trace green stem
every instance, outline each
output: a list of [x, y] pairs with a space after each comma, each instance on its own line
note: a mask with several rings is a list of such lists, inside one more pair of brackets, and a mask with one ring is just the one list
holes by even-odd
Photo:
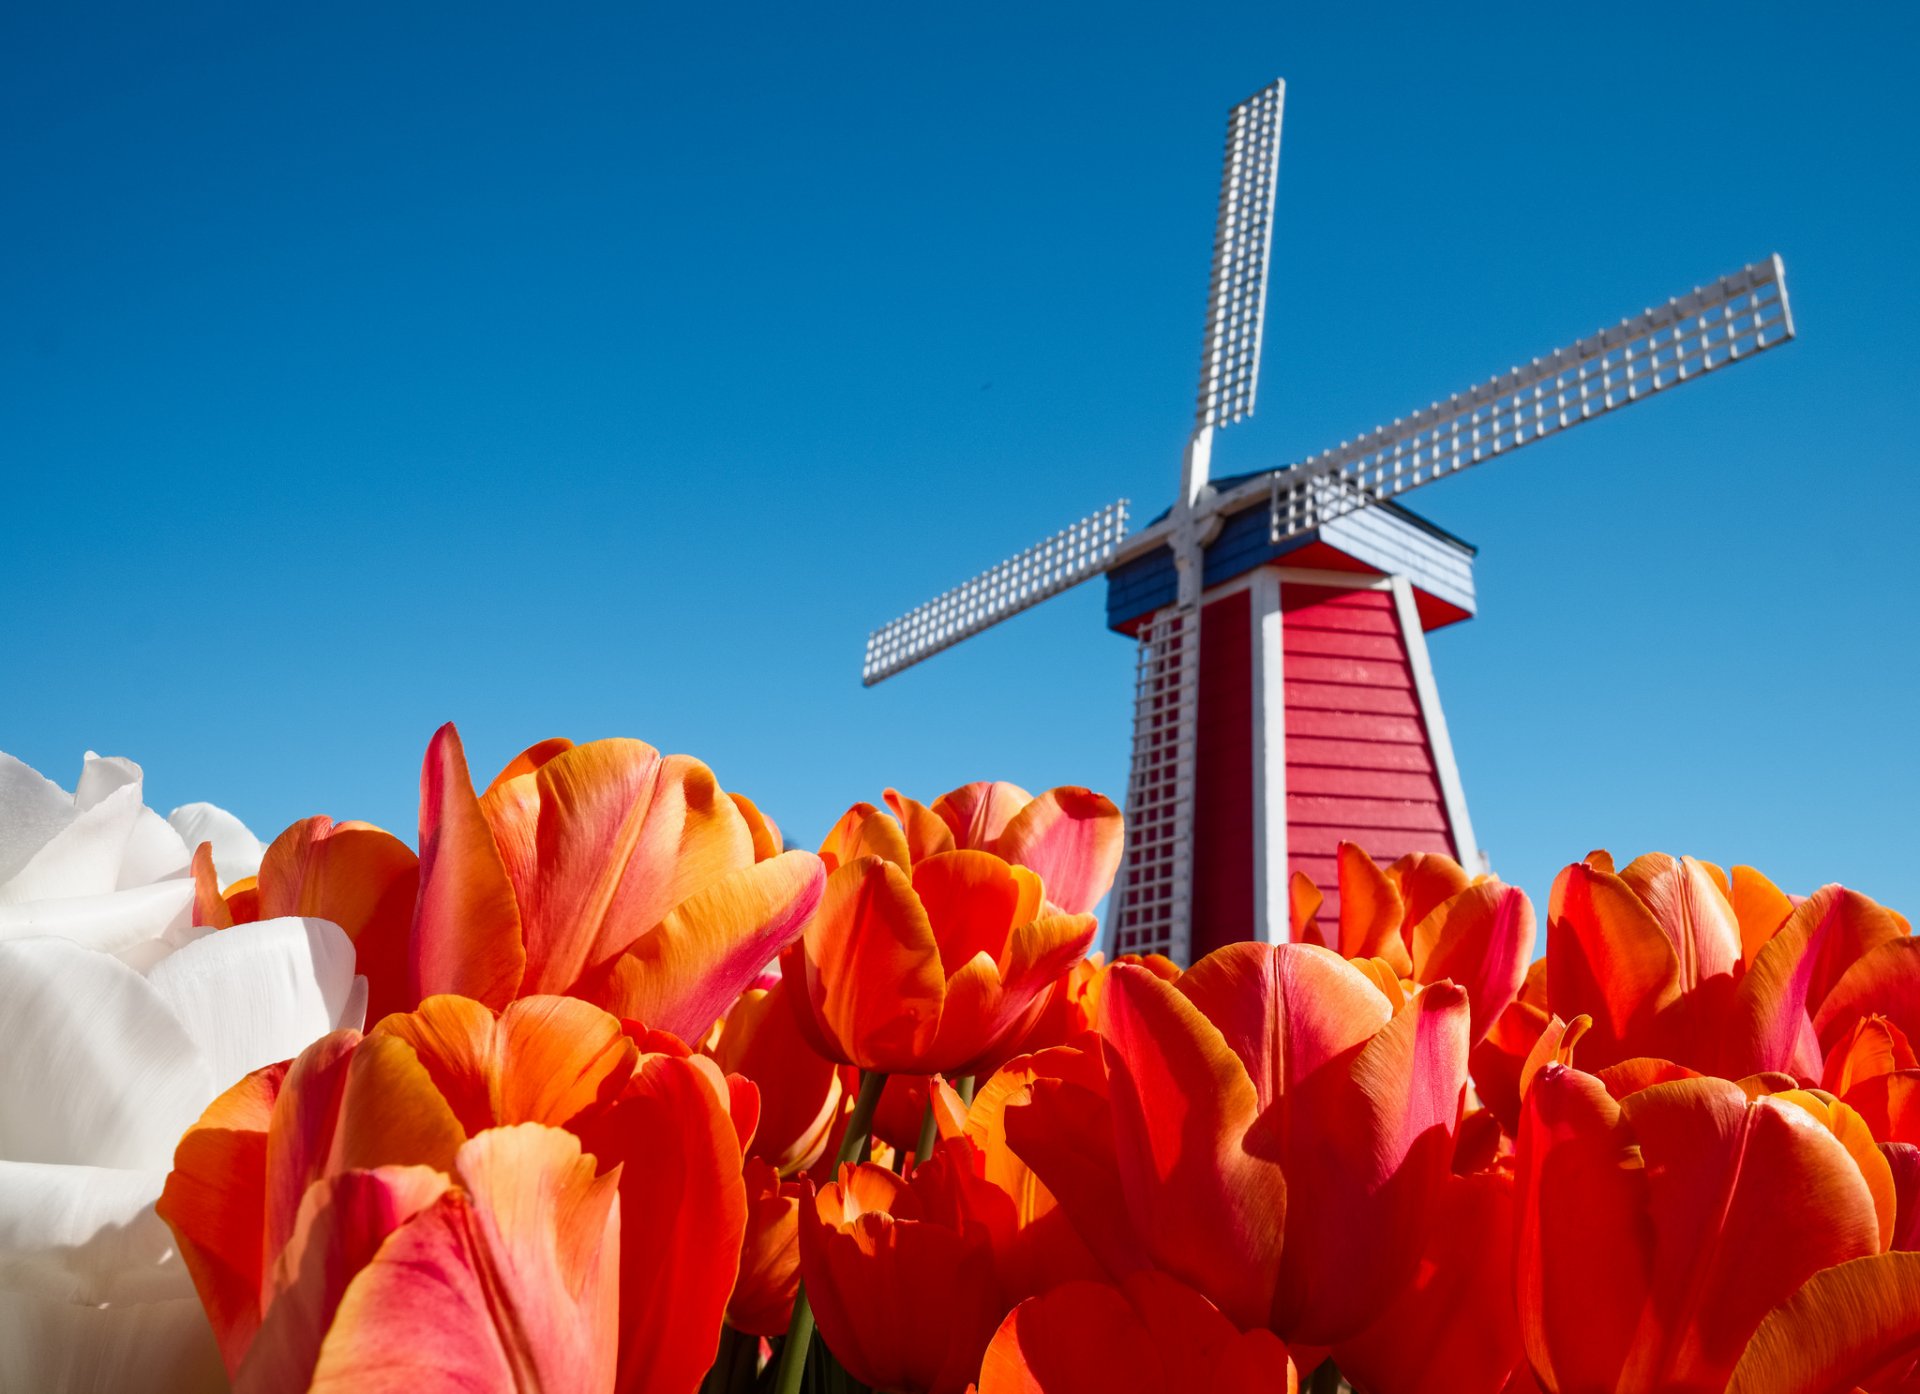
[[[815, 1324], [803, 1282], [797, 1290], [788, 1332], [780, 1353], [780, 1361], [773, 1394], [799, 1394]], [[860, 1089], [836, 1158], [836, 1180], [839, 1167], [861, 1157], [869, 1137], [873, 1116], [884, 1088], [887, 1076], [884, 1072], [872, 1071], [862, 1073]]]
[[970, 1108], [975, 1096], [976, 1088], [976, 1076], [971, 1073], [960, 1078], [957, 1087], [957, 1091], [963, 1102]]
[[924, 1114], [921, 1129], [916, 1147], [914, 1164], [916, 1171], [929, 1159], [935, 1144], [937, 1133], [936, 1119], [933, 1102], [933, 1091], [937, 1084], [935, 1078], [929, 1077], [929, 1099]]
[[1314, 1371], [1308, 1388], [1309, 1394], [1338, 1394], [1342, 1386], [1342, 1379], [1336, 1363], [1329, 1357]]

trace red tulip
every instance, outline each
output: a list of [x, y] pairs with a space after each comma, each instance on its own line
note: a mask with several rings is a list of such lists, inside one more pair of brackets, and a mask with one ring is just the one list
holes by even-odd
[[[1323, 897], [1310, 880], [1296, 872], [1291, 896], [1295, 940], [1329, 946], [1367, 971], [1390, 991], [1394, 979], [1424, 984], [1451, 981], [1468, 990], [1471, 1014], [1470, 1041], [1477, 1045], [1518, 994], [1532, 958], [1535, 930], [1533, 908], [1524, 893], [1487, 876], [1474, 880], [1453, 860], [1436, 854], [1411, 853], [1382, 869], [1356, 844], [1342, 842], [1338, 858], [1340, 903], [1337, 933], [1332, 941], [1315, 918]], [[1366, 969], [1368, 960], [1378, 960], [1381, 970]]]
[[799, 1281], [798, 1214], [808, 1189], [803, 1181], [783, 1182], [771, 1165], [756, 1156], [746, 1161], [744, 1180], [748, 1200], [739, 1271], [727, 1309], [728, 1325], [757, 1336], [776, 1337], [787, 1332]]
[[[182, 1140], [158, 1210], [174, 1232], [239, 1390], [303, 1388], [308, 1371], [342, 1370], [336, 1388], [386, 1388], [411, 1369], [403, 1323], [421, 1322], [420, 1360], [442, 1361], [433, 1332], [468, 1343], [477, 1362], [499, 1347], [516, 1369], [575, 1372], [546, 1386], [666, 1391], [691, 1389], [712, 1359], [740, 1248], [745, 1213], [740, 1131], [752, 1099], [670, 1037], [638, 1030], [641, 1049], [617, 1019], [564, 996], [520, 999], [498, 1014], [469, 999], [441, 996], [386, 1019], [370, 1033], [333, 1032], [290, 1063], [254, 1073], [226, 1092]], [[587, 1339], [561, 1300], [602, 1299], [619, 1315]], [[499, 1209], [506, 1259], [489, 1258], [489, 1220], [460, 1218], [480, 1203]], [[443, 1360], [487, 1388], [484, 1367]], [[454, 1213], [416, 1232], [416, 1223], [451, 1206]], [[527, 1133], [537, 1140], [485, 1144], [486, 1139]], [[517, 1273], [539, 1289], [516, 1297]], [[584, 1237], [605, 1220], [604, 1242]]]
[[1546, 1064], [1528, 1087], [1517, 1157], [1521, 1217], [1516, 1251], [1521, 1330], [1534, 1372], [1549, 1394], [1721, 1391], [1762, 1318], [1819, 1269], [1879, 1251], [1891, 1229], [1891, 1182], [1884, 1161], [1851, 1111], [1804, 1094], [1755, 1097], [1728, 1080], [1692, 1078], [1657, 1084], [1615, 1101], [1599, 1078], [1560, 1064]]
[[1090, 1281], [1071, 1282], [1023, 1302], [1002, 1322], [985, 1354], [978, 1394], [1107, 1394], [1118, 1389], [1148, 1394], [1256, 1394], [1297, 1394], [1299, 1377], [1284, 1345], [1264, 1328], [1242, 1332], [1202, 1296], [1165, 1274], [1142, 1270], [1116, 1286]]
[[837, 1180], [801, 1202], [799, 1224], [802, 1273], [821, 1337], [849, 1374], [875, 1388], [926, 1394], [960, 1394], [977, 1373], [982, 1355], [1006, 1306], [995, 1277], [992, 1250], [984, 1226], [970, 1213], [968, 1165], [941, 1150], [908, 1181], [883, 1168], [868, 1164], [842, 1166]]
[[782, 954], [782, 971], [802, 1034], [826, 1059], [884, 1073], [965, 1075], [1017, 1042], [1044, 1006], [1045, 996], [1092, 942], [1093, 917], [1047, 912], [1039, 876], [982, 851], [936, 853], [906, 871], [881, 855], [862, 855], [833, 869], [819, 908], [799, 940]]
[[1267, 1325], [1291, 1342], [1324, 1345], [1352, 1336], [1373, 1320], [1412, 1275], [1429, 1217], [1447, 1177], [1465, 1082], [1467, 1005], [1464, 992], [1446, 983], [1422, 989], [1397, 1014], [1374, 982], [1332, 952], [1311, 946], [1242, 943], [1216, 951], [1171, 985], [1136, 967], [1115, 967], [1101, 1007], [1106, 1076], [1034, 1080], [1030, 1102], [1007, 1109], [1008, 1140], [1058, 1198], [1088, 1246], [1118, 1276], [1152, 1265], [1204, 1292], [1239, 1326]]
[[709, 1036], [705, 1049], [723, 1071], [750, 1079], [759, 1090], [760, 1117], [748, 1154], [766, 1160], [784, 1177], [811, 1169], [823, 1156], [846, 1096], [839, 1070], [810, 1046], [797, 1028], [785, 983], [777, 978], [769, 988], [752, 988], [742, 993]]

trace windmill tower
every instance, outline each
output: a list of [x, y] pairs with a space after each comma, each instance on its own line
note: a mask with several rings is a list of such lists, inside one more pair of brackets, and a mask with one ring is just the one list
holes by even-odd
[[1284, 89], [1278, 80], [1230, 113], [1195, 418], [1172, 507], [1130, 536], [1126, 499], [1110, 505], [871, 633], [862, 672], [869, 687], [1092, 576], [1108, 576], [1108, 626], [1138, 641], [1126, 851], [1106, 917], [1112, 951], [1165, 953], [1184, 964], [1229, 941], [1285, 939], [1289, 873], [1304, 871], [1337, 907], [1334, 848], [1348, 839], [1381, 856], [1432, 850], [1483, 867], [1427, 655], [1425, 632], [1474, 614], [1473, 548], [1393, 502], [1400, 495], [1781, 344], [1794, 336], [1781, 260], [1773, 256], [1288, 467], [1215, 478], [1210, 468], [1215, 433], [1252, 414], [1258, 377]]

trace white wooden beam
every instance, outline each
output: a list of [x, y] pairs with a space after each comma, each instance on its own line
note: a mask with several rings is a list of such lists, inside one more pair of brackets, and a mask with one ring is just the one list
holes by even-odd
[[1255, 940], [1278, 944], [1290, 938], [1290, 928], [1287, 819], [1283, 623], [1280, 595], [1282, 571], [1264, 566], [1251, 573], [1252, 778], [1252, 816]]
[[1441, 705], [1422, 626], [1410, 581], [1397, 575], [1390, 579], [1398, 620], [1458, 859], [1471, 873], [1488, 870], [1488, 859], [1474, 837], [1459, 771]]

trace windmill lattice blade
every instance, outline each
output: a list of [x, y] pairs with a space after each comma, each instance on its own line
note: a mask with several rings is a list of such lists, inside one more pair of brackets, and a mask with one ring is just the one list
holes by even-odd
[[863, 666], [863, 685], [871, 686], [971, 636], [1105, 570], [1126, 533], [1128, 501], [1122, 498], [869, 634]]
[[1227, 426], [1254, 412], [1265, 307], [1285, 81], [1277, 81], [1234, 108], [1229, 116], [1196, 413], [1196, 427]]
[[1277, 543], [1312, 530], [1320, 522], [1411, 490], [1778, 346], [1794, 336], [1781, 259], [1775, 255], [1473, 388], [1273, 475], [1271, 540]]
[[1109, 907], [1112, 953], [1166, 954], [1185, 967], [1191, 950], [1192, 837], [1195, 784], [1200, 622], [1198, 608], [1167, 607], [1150, 618], [1141, 634], [1137, 663], [1133, 747], [1127, 799], [1125, 851]]

